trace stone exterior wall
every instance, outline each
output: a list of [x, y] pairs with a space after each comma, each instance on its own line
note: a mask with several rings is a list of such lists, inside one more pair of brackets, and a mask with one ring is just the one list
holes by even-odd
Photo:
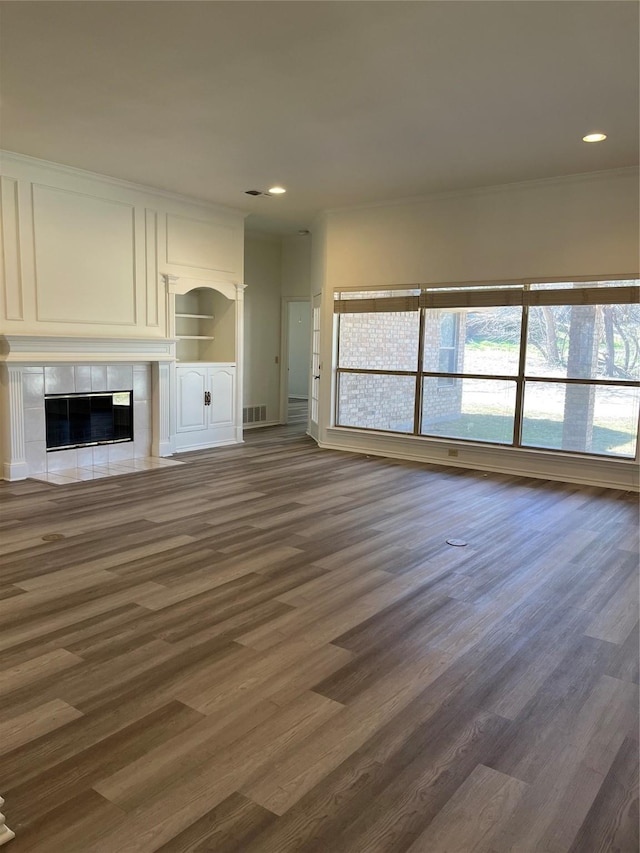
[[341, 374], [339, 380], [339, 417], [338, 421], [339, 425], [408, 433], [413, 432], [415, 388], [415, 376], [400, 376], [361, 374]]
[[366, 313], [342, 314], [340, 318], [340, 332], [339, 367], [360, 368], [375, 370], [417, 370], [418, 351], [419, 314], [413, 312]]
[[[353, 369], [404, 370], [417, 371], [419, 312], [390, 312], [383, 313], [341, 314], [340, 321], [339, 366]], [[406, 432], [413, 432], [415, 389], [415, 377], [340, 374], [338, 399], [338, 425]], [[423, 425], [453, 419], [460, 415], [462, 395], [462, 381], [456, 378], [450, 383], [444, 383], [435, 378], [429, 378], [424, 381], [423, 404]], [[441, 343], [440, 332], [442, 312], [429, 310], [426, 314], [425, 327], [424, 370], [438, 371]], [[461, 312], [459, 319], [457, 342], [454, 359], [456, 372], [463, 370], [465, 323], [465, 316]]]
[[[429, 424], [455, 419], [461, 412], [463, 383], [461, 379], [453, 379], [448, 384], [436, 378], [425, 378], [423, 388], [422, 433]], [[424, 370], [438, 371], [441, 342], [440, 335], [442, 312], [429, 309], [426, 313], [425, 326], [424, 358], [423, 363]], [[462, 372], [464, 364], [464, 344], [466, 328], [466, 313], [459, 312], [457, 322], [457, 344], [454, 356], [455, 371]]]

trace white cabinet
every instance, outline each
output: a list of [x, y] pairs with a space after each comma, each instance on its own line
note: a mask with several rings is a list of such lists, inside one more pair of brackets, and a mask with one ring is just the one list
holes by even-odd
[[179, 452], [243, 442], [242, 405], [244, 284], [225, 281], [203, 280], [165, 274], [167, 289], [168, 337], [176, 340], [176, 362], [171, 365], [171, 409], [169, 429], [171, 451]]
[[207, 363], [195, 362], [187, 364], [181, 363], [176, 366], [176, 387], [177, 417], [175, 441], [175, 448], [177, 452], [200, 449], [237, 442], [234, 417], [236, 410], [236, 365], [231, 363]]

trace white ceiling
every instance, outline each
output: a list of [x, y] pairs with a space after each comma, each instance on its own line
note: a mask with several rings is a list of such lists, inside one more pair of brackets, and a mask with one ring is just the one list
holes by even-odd
[[[634, 165], [638, 158], [638, 3], [612, 0], [461, 2], [203, 2], [3, 2], [1, 25], [2, 148], [205, 199], [251, 212], [250, 224], [285, 232], [307, 226], [317, 210], [445, 191]], [[243, 194], [246, 189], [266, 189], [276, 182], [288, 188], [287, 196], [255, 200]], [[582, 134], [602, 128], [610, 137], [599, 146], [581, 143]]]

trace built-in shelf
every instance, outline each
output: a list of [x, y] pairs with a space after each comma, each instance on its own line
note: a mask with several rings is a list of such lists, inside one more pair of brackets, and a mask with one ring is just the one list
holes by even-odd
[[175, 294], [175, 322], [174, 335], [176, 339], [176, 357], [181, 362], [191, 362], [214, 363], [232, 360], [235, 353], [235, 307], [232, 301], [213, 288], [200, 287], [183, 294]]
[[182, 313], [175, 313], [176, 318], [199, 319], [205, 319], [214, 320], [216, 315], [210, 314], [183, 313]]

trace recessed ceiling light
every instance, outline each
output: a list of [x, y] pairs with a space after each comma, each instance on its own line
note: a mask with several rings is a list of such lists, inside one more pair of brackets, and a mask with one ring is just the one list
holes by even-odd
[[584, 142], [589, 143], [604, 141], [607, 137], [606, 134], [599, 132], [594, 132], [584, 136], [583, 139]]
[[274, 186], [269, 189], [268, 192], [275, 195], [278, 194], [282, 194], [286, 193], [286, 189], [280, 186]]

